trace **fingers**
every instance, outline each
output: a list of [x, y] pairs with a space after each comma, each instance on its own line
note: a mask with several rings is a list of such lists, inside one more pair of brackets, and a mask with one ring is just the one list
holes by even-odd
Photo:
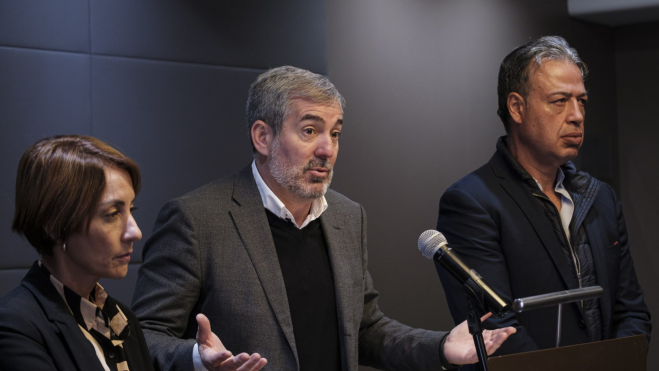
[[212, 335], [211, 327], [210, 322], [207, 317], [203, 313], [198, 313], [196, 318], [198, 325], [198, 329], [196, 337], [197, 343], [202, 344], [206, 344], [210, 342]]
[[228, 360], [221, 365], [221, 369], [224, 371], [234, 370], [239, 371], [256, 371], [261, 369], [267, 364], [267, 360], [263, 358], [257, 353], [255, 353], [250, 356], [246, 353], [242, 353]]
[[219, 338], [212, 333], [210, 322], [204, 314], [199, 313], [196, 317], [198, 328], [196, 339], [199, 346], [199, 350], [202, 362], [207, 369], [227, 371], [257, 371], [263, 368], [267, 364], [267, 360], [263, 358], [257, 353], [252, 354], [251, 356], [246, 353], [242, 353], [234, 357], [231, 352], [225, 349]]
[[490, 312], [489, 312], [480, 318], [481, 322], [485, 321], [487, 318], [491, 317], [492, 313]]
[[516, 333], [516, 329], [512, 327], [502, 328], [504, 329], [491, 330], [484, 330], [484, 337], [487, 337], [485, 344], [488, 356], [495, 352], [510, 335]]
[[[216, 352], [209, 348], [206, 348], [209, 350], [205, 350], [201, 356], [202, 362], [207, 369], [221, 367], [223, 363], [227, 362], [234, 358], [231, 352], [227, 350]], [[225, 370], [234, 370], [237, 368], [228, 368]]]
[[198, 328], [196, 339], [198, 344], [198, 349], [201, 360], [205, 367], [210, 370], [214, 370], [223, 363], [233, 357], [232, 353], [225, 348], [220, 340], [212, 331], [209, 319], [203, 314], [199, 313], [196, 317]]

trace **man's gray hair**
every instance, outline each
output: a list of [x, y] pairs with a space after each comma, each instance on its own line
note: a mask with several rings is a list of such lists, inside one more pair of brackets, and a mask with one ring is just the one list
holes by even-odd
[[284, 122], [290, 113], [292, 100], [301, 99], [317, 104], [328, 105], [339, 103], [342, 113], [345, 105], [344, 99], [327, 77], [302, 69], [290, 66], [283, 66], [271, 69], [260, 75], [250, 87], [246, 107], [246, 117], [248, 132], [253, 151], [256, 152], [251, 138], [251, 127], [258, 120], [263, 121], [273, 129], [275, 137], [279, 135], [283, 127]]
[[526, 99], [529, 92], [529, 82], [531, 74], [546, 60], [562, 60], [574, 63], [580, 70], [584, 81], [588, 73], [588, 69], [586, 65], [580, 58], [574, 48], [570, 47], [566, 40], [559, 36], [545, 36], [517, 48], [505, 57], [500, 67], [498, 78], [498, 109], [497, 114], [503, 122], [508, 133], [511, 117], [507, 107], [508, 96], [514, 91]]

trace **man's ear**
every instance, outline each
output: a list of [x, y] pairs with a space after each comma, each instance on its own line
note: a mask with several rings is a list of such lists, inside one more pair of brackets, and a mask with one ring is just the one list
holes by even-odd
[[273, 129], [262, 120], [256, 120], [252, 126], [250, 131], [253, 145], [258, 153], [265, 156], [269, 156], [270, 146], [274, 137], [273, 133]]
[[517, 124], [522, 124], [523, 118], [525, 113], [526, 103], [524, 98], [519, 94], [515, 92], [511, 92], [507, 99], [507, 106], [510, 115], [513, 122]]

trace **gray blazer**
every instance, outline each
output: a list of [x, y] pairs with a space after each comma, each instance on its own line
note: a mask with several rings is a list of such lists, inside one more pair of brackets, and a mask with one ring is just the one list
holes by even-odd
[[[285, 286], [264, 207], [250, 167], [246, 166], [240, 173], [208, 184], [182, 197], [170, 201], [161, 210], [151, 236], [145, 246], [132, 306], [142, 325], [156, 369], [165, 370], [192, 370], [192, 351], [197, 328], [195, 317], [200, 312], [209, 317], [213, 330], [227, 348], [236, 354], [240, 352], [257, 352], [269, 360], [265, 370], [299, 370], [298, 356]], [[320, 218], [328, 247], [336, 292], [342, 371], [357, 371], [358, 363], [391, 370], [440, 370], [439, 343], [444, 333], [410, 328], [384, 316], [377, 304], [378, 296], [367, 268], [366, 233], [366, 217], [362, 206], [331, 190], [325, 195], [329, 206]]]

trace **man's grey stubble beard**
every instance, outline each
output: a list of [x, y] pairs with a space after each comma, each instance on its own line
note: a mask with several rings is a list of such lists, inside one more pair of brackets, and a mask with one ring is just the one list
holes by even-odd
[[[323, 159], [315, 158], [302, 167], [291, 165], [282, 159], [280, 155], [281, 144], [277, 137], [273, 144], [271, 155], [268, 159], [268, 166], [273, 177], [279, 184], [293, 193], [293, 194], [302, 199], [311, 200], [324, 196], [331, 182], [333, 174], [333, 168], [327, 159]], [[304, 176], [306, 171], [314, 167], [323, 167], [328, 169], [328, 176], [325, 178], [311, 177], [311, 184], [308, 184]], [[322, 188], [315, 187], [318, 183], [322, 183]]]

